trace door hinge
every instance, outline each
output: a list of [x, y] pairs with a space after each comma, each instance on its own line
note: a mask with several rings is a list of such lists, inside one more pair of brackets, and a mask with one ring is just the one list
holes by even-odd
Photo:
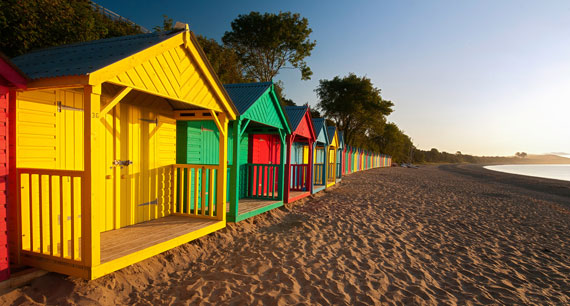
[[144, 122], [153, 123], [156, 125], [158, 125], [158, 118], [154, 119], [151, 119], [139, 118], [139, 120]]
[[61, 101], [57, 101], [57, 106], [58, 112], [62, 112], [62, 110], [78, 111], [83, 112], [84, 110], [80, 108], [77, 108], [69, 106], [63, 105]]

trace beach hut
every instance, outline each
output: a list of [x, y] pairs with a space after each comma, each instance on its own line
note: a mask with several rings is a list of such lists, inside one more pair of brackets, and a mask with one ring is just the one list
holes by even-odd
[[327, 177], [326, 186], [327, 188], [335, 185], [336, 181], [336, 176], [337, 172], [336, 170], [337, 166], [337, 162], [338, 142], [339, 144], [337, 130], [335, 126], [327, 126], [327, 134], [329, 142], [327, 153]]
[[353, 148], [350, 146], [346, 146], [348, 149], [346, 153], [347, 166], [346, 171], [347, 174], [352, 174], [353, 171], [354, 173], [354, 160], [352, 152]]
[[14, 157], [9, 154], [8, 144], [10, 140], [12, 130], [9, 129], [8, 124], [9, 120], [14, 120], [13, 113], [9, 111], [9, 102], [15, 98], [15, 90], [22, 90], [26, 88], [26, 78], [7, 57], [0, 53], [0, 281], [7, 280], [10, 276], [10, 263], [9, 258], [13, 255], [8, 251], [13, 249], [13, 242], [8, 240], [8, 232], [16, 231], [15, 224], [6, 222], [9, 220], [8, 214], [13, 212], [13, 207], [8, 208], [8, 203], [13, 200], [9, 197], [15, 190], [15, 185], [9, 183], [9, 173], [14, 169], [10, 160]]
[[338, 144], [337, 155], [336, 160], [337, 158], [336, 173], [336, 181], [337, 183], [341, 181], [343, 173], [343, 154], [345, 149], [344, 140], [344, 136], [342, 131], [338, 131], [337, 133], [338, 139]]
[[262, 83], [232, 84], [223, 85], [238, 110], [238, 118], [229, 123], [228, 153], [229, 167], [228, 197], [229, 208], [227, 217], [228, 221], [236, 222], [283, 205], [286, 135], [292, 133], [287, 119], [276, 95], [274, 85], [271, 81]]
[[292, 133], [286, 136], [287, 149], [286, 153], [285, 190], [285, 202], [289, 203], [310, 195], [312, 188], [312, 173], [311, 162], [313, 154], [313, 145], [316, 137], [313, 123], [311, 119], [309, 106], [286, 106], [285, 111], [289, 120]]
[[324, 118], [315, 118], [317, 119], [312, 119], [314, 128], [315, 129], [316, 139], [314, 143], [314, 147], [313, 170], [313, 176], [312, 193], [314, 194], [323, 190], [326, 188], [327, 167], [326, 166], [328, 142], [327, 130]]
[[[65, 274], [93, 279], [140, 261], [225, 227], [226, 223], [227, 123], [236, 119], [236, 110], [209, 64], [195, 37], [184, 24], [174, 30], [100, 40], [40, 50], [12, 59], [29, 78], [27, 90], [19, 90], [10, 105], [15, 111], [16, 119], [10, 122], [10, 129], [15, 128], [15, 139], [11, 139], [11, 155], [16, 157], [16, 168], [11, 179], [17, 186], [15, 203], [17, 214], [13, 221], [19, 226], [14, 238], [18, 240], [17, 259], [19, 263]], [[177, 120], [199, 128], [186, 130], [200, 141], [187, 145], [187, 150], [177, 151]], [[206, 156], [202, 152], [217, 143], [220, 151], [214, 156]], [[177, 160], [184, 160], [183, 156], [188, 156], [184, 163], [177, 164]]]

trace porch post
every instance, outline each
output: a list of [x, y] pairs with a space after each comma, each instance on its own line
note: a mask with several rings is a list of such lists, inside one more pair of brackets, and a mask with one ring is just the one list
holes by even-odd
[[318, 142], [314, 141], [312, 146], [311, 146], [313, 149], [311, 153], [310, 155], [309, 153], [309, 160], [310, 158], [309, 164], [313, 173], [313, 174], [311, 177], [311, 195], [314, 191], [315, 193], [315, 156], [314, 156], [317, 145], [317, 143]]
[[284, 201], [288, 201], [289, 197], [290, 187], [290, 178], [291, 164], [290, 166], [291, 158], [291, 149], [294, 135], [287, 135], [286, 138], [286, 165], [284, 171], [285, 176], [284, 183]]
[[232, 131], [233, 139], [232, 149], [233, 151], [232, 166], [230, 174], [230, 215], [237, 219], [238, 213], [238, 206], [240, 185], [239, 176], [240, 145], [241, 137], [240, 131], [241, 125], [241, 121], [242, 120], [238, 119], [233, 122], [233, 127]]
[[314, 147], [315, 143], [314, 141], [308, 146], [309, 148], [309, 157], [308, 172], [308, 179], [307, 177], [308, 184], [307, 189], [311, 194], [313, 191], [313, 183], [314, 185], [313, 178], [313, 174], [314, 168], [313, 170], [314, 160]]
[[281, 201], [285, 201], [284, 191], [285, 187], [285, 180], [286, 174], [284, 173], [285, 169], [285, 157], [286, 143], [285, 138], [288, 136], [281, 130], [279, 130], [279, 133], [281, 146], [280, 155], [281, 153], [280, 161], [278, 181], [278, 187], [280, 198]]
[[324, 155], [323, 165], [323, 169], [324, 173], [323, 174], [323, 178], [325, 186], [327, 186], [329, 182], [329, 176], [328, 178], [329, 172], [329, 154], [330, 146], [325, 146], [324, 151], [323, 149], [325, 156]]
[[219, 135], [219, 158], [218, 163], [219, 163], [217, 179], [217, 214], [217, 219], [221, 221], [226, 221], [226, 203], [227, 173], [227, 148], [228, 126], [228, 120], [225, 114], [222, 113], [217, 115], [221, 129]]
[[[82, 250], [81, 255], [86, 266], [91, 268], [100, 264], [100, 237], [98, 208], [94, 206], [103, 204], [101, 197], [100, 188], [101, 184], [103, 166], [101, 157], [103, 156], [102, 151], [104, 147], [101, 145], [99, 117], [100, 105], [101, 85], [88, 85], [84, 87], [84, 173], [82, 191], [81, 221], [82, 231]], [[91, 271], [88, 278], [92, 278]]]

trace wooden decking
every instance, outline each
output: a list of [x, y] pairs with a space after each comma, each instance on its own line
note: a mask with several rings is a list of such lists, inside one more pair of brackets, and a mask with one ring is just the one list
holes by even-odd
[[101, 264], [131, 254], [170, 240], [220, 222], [221, 221], [203, 219], [181, 216], [169, 216], [114, 230], [101, 233]]
[[300, 199], [308, 196], [312, 194], [311, 193], [310, 191], [291, 191], [289, 192], [289, 196], [286, 200], [286, 203], [291, 203]]
[[327, 187], [324, 185], [319, 185], [315, 184], [313, 187], [314, 193], [320, 192], [321, 191], [325, 189]]
[[[280, 202], [279, 200], [269, 200], [253, 199], [243, 198], [245, 199], [240, 199], [238, 203], [238, 215], [243, 215], [261, 208]], [[229, 204], [227, 210], [229, 213]]]

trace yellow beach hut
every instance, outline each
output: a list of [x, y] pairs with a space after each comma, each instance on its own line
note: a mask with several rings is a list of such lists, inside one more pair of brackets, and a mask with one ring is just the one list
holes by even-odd
[[337, 129], [335, 126], [327, 126], [327, 134], [329, 142], [328, 148], [327, 159], [327, 179], [326, 186], [327, 188], [336, 184], [337, 155], [339, 143]]
[[[19, 263], [65, 274], [94, 279], [225, 227], [226, 223], [227, 126], [229, 120], [236, 120], [236, 110], [210, 66], [194, 35], [185, 25], [172, 31], [121, 37], [69, 45], [37, 51], [12, 59], [30, 78], [27, 89], [18, 91], [10, 106], [15, 112], [13, 153], [16, 168], [12, 180], [18, 185], [16, 206], [18, 230], [12, 238], [18, 242], [17, 259]], [[219, 158], [216, 164], [200, 165], [176, 164], [176, 120], [210, 120], [219, 131]], [[196, 188], [193, 197], [179, 192], [183, 183]]]

